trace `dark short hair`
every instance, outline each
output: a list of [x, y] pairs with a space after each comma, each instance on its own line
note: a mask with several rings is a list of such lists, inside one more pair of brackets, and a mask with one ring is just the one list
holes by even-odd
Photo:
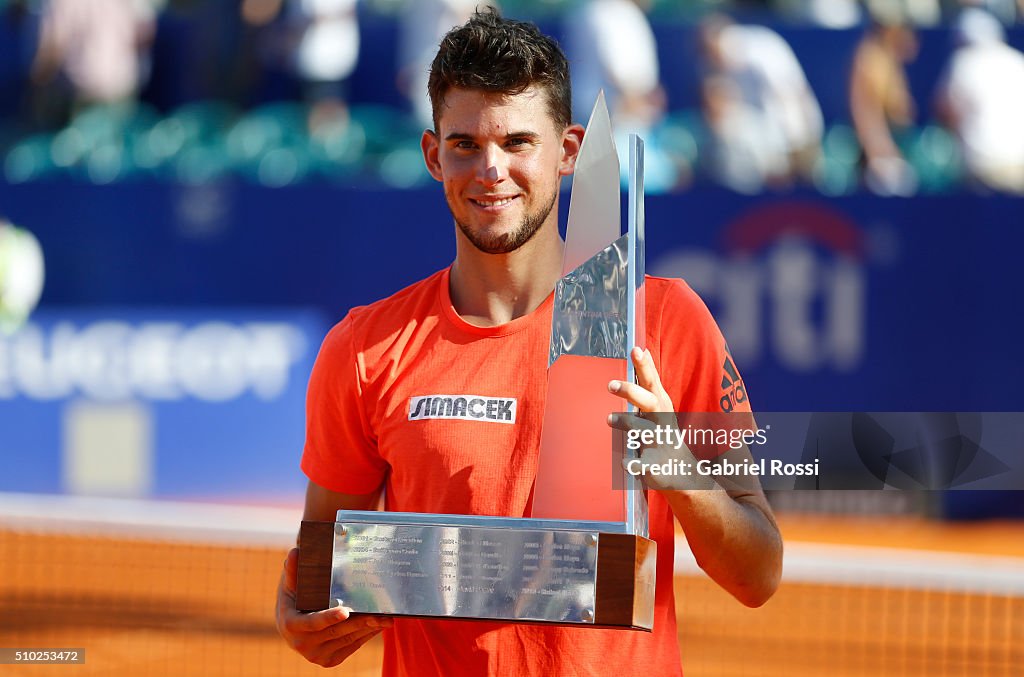
[[568, 61], [557, 42], [539, 31], [534, 24], [501, 17], [494, 7], [476, 11], [466, 24], [454, 28], [445, 35], [431, 65], [428, 87], [432, 108], [434, 125], [437, 129], [445, 94], [454, 87], [512, 95], [519, 94], [535, 84], [543, 89], [547, 97], [549, 113], [560, 130], [571, 124], [571, 90]]

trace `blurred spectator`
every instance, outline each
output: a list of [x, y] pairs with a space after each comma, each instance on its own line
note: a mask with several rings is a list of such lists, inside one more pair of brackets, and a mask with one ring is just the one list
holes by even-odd
[[1024, 17], [1024, 0], [956, 0], [955, 16], [959, 14], [965, 8], [977, 8], [986, 10], [1008, 27]]
[[965, 9], [958, 19], [955, 32], [958, 45], [949, 62], [940, 83], [936, 103], [939, 116], [958, 138], [966, 167], [971, 177], [989, 188], [1024, 195], [1024, 54], [1005, 44], [1002, 26], [992, 15], [978, 8]]
[[357, 66], [360, 42], [357, 8], [358, 0], [242, 0], [240, 10], [245, 36], [243, 43], [255, 53], [261, 69], [255, 100], [261, 103], [300, 96], [308, 106], [307, 125], [312, 134], [346, 125], [348, 121], [348, 81]]
[[235, 4], [197, 0], [162, 0], [151, 51], [152, 69], [147, 83], [140, 94], [141, 98], [164, 113], [187, 103], [217, 98], [241, 102], [251, 85], [253, 69], [242, 68], [254, 61], [244, 25], [239, 20], [239, 6]]
[[565, 15], [566, 34], [565, 47], [570, 63], [573, 83], [574, 117], [585, 124], [598, 94], [603, 88], [614, 127], [621, 127], [623, 122], [639, 128], [649, 128], [664, 116], [665, 98], [659, 77], [659, 64], [654, 33], [645, 13], [650, 3], [645, 0], [590, 0], [575, 10], [568, 10]]
[[304, 95], [297, 81], [293, 61], [296, 40], [284, 10], [286, 0], [241, 0], [239, 11], [242, 21], [242, 46], [235, 65], [236, 78], [244, 83], [237, 92], [242, 95], [237, 99], [247, 106], [257, 106], [270, 102], [299, 99]]
[[[477, 0], [407, 0], [407, 5], [402, 12], [400, 31], [398, 87], [407, 97], [417, 121], [426, 128], [433, 128], [432, 111], [427, 91], [430, 66], [442, 37], [452, 28], [466, 22], [477, 6]], [[492, 2], [487, 4], [498, 5]]]
[[775, 8], [782, 14], [823, 27], [834, 29], [850, 28], [855, 26], [861, 21], [861, 9], [857, 0], [777, 0], [774, 4]]
[[760, 112], [745, 102], [737, 86], [733, 81], [721, 76], [711, 76], [702, 82], [702, 105], [707, 134], [700, 152], [701, 171], [714, 181], [741, 193], [754, 194], [762, 190], [765, 185], [786, 184], [789, 168], [789, 163], [785, 143], [777, 128], [773, 127]]
[[876, 19], [888, 23], [903, 21], [916, 26], [935, 26], [939, 24], [942, 18], [942, 9], [940, 0], [865, 0], [865, 5], [870, 15]]
[[620, 169], [624, 183], [628, 178], [629, 134], [638, 134], [645, 142], [645, 188], [652, 193], [666, 192], [678, 187], [683, 177], [689, 173], [688, 163], [684, 158], [671, 156], [662, 142], [659, 132], [666, 110], [666, 95], [660, 83], [660, 71], [655, 36], [646, 15], [651, 3], [647, 0], [591, 0], [565, 13], [565, 51], [570, 62], [573, 85], [574, 118], [584, 124], [588, 121], [599, 92], [604, 91], [620, 161]]
[[773, 144], [780, 138], [788, 161], [784, 177], [810, 180], [814, 166], [819, 156], [823, 125], [821, 110], [795, 54], [782, 37], [768, 28], [751, 25], [740, 25], [721, 15], [713, 15], [702, 23], [700, 36], [706, 69], [705, 78], [720, 77], [731, 82], [747, 107], [762, 118], [761, 127], [769, 131], [765, 136], [765, 144]]
[[296, 38], [293, 59], [295, 71], [303, 85], [305, 99], [309, 106], [309, 129], [314, 134], [337, 123], [346, 123], [348, 118], [347, 99], [347, 81], [355, 69], [358, 57], [360, 37], [356, 9], [357, 0], [289, 0], [290, 19]]
[[884, 195], [909, 195], [915, 192], [917, 184], [916, 175], [903, 156], [894, 138], [893, 130], [911, 127], [915, 117], [915, 107], [908, 85], [904, 65], [915, 58], [918, 50], [917, 41], [912, 30], [898, 22], [875, 21], [857, 47], [852, 66], [850, 80], [850, 111], [857, 139], [862, 150], [864, 182], [872, 192]]
[[71, 109], [97, 103], [108, 104], [119, 103], [133, 99], [148, 75], [148, 52], [154, 33], [154, 4], [151, 0], [47, 0], [43, 3], [38, 46], [32, 68], [32, 78], [38, 94], [36, 114], [45, 120], [58, 124], [65, 122]]

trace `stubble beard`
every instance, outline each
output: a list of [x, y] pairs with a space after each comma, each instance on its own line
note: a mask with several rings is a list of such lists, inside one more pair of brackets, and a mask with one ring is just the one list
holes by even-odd
[[554, 207], [557, 197], [557, 191], [554, 191], [546, 206], [531, 214], [526, 214], [519, 226], [512, 231], [498, 235], [488, 236], [474, 231], [455, 217], [449, 200], [449, 206], [458, 227], [463, 234], [475, 248], [484, 253], [491, 254], [507, 254], [515, 251], [531, 240], [547, 219]]

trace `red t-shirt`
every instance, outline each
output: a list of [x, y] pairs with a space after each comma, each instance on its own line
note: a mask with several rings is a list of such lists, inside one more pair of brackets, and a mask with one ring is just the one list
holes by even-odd
[[[461, 319], [452, 306], [447, 268], [381, 301], [353, 309], [325, 338], [311, 375], [307, 399], [307, 429], [302, 468], [312, 482], [335, 492], [366, 495], [386, 483], [386, 510], [524, 517], [536, 473], [546, 390], [546, 369], [554, 294], [532, 313], [497, 327], [477, 327]], [[650, 536], [659, 544], [654, 632], [642, 632], [467, 621], [396, 618], [393, 628], [384, 632], [384, 675], [437, 676], [464, 675], [605, 675], [617, 677], [681, 674], [672, 583], [674, 532], [672, 516], [667, 504], [653, 491], [650, 497]], [[728, 356], [724, 339], [703, 302], [681, 280], [646, 278], [647, 343], [665, 387], [678, 411], [723, 411], [723, 401], [747, 408], [745, 392]], [[434, 395], [465, 400], [471, 415], [429, 409]]]

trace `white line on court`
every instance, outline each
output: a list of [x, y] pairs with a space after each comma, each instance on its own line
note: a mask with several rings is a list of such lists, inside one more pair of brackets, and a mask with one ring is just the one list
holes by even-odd
[[290, 509], [199, 503], [31, 494], [0, 493], [0, 526], [35, 532], [71, 534], [100, 534], [131, 538], [241, 545], [290, 547], [294, 544], [302, 514], [301, 508]]
[[[275, 508], [199, 503], [7, 493], [0, 493], [0, 527], [43, 533], [105, 535], [154, 540], [287, 548], [294, 544], [302, 508]], [[838, 545], [788, 541], [785, 546], [783, 579], [787, 582], [939, 590], [1017, 596], [1024, 597], [1024, 558], [866, 546]], [[701, 574], [683, 536], [676, 539], [675, 572], [679, 574]]]
[[[827, 584], [990, 594], [1024, 597], [1024, 558], [1015, 557], [870, 546], [825, 544], [799, 541], [786, 541], [783, 562], [783, 582]], [[702, 574], [684, 538], [679, 536], [675, 545], [675, 573], [680, 574]]]

